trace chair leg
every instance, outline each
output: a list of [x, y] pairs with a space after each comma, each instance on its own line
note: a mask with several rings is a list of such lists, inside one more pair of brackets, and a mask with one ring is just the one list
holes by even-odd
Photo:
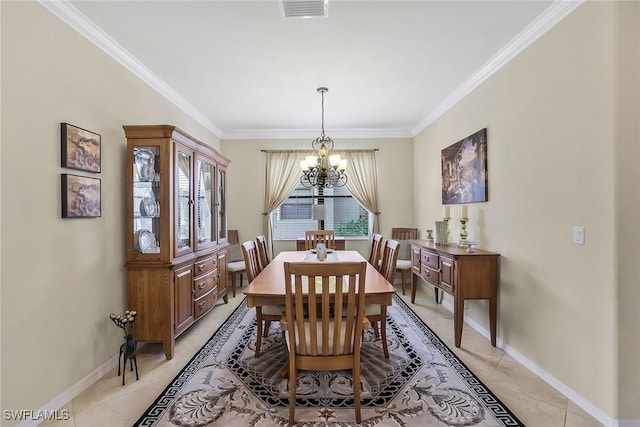
[[231, 275], [232, 293], [232, 294], [235, 299], [236, 293], [236, 276], [235, 272], [232, 272]]
[[370, 322], [374, 330], [374, 334], [376, 338], [380, 337], [378, 325], [378, 321], [376, 320], [371, 322]]
[[296, 395], [297, 374], [295, 370], [295, 366], [294, 362], [290, 362], [289, 365], [289, 425], [295, 425]]
[[270, 320], [266, 319], [265, 321], [264, 319], [264, 324], [263, 337], [267, 337], [271, 322]]
[[353, 390], [354, 400], [355, 414], [356, 422], [359, 423], [361, 422], [360, 393], [360, 361], [356, 360], [354, 364], [353, 371]]
[[261, 307], [256, 307], [257, 336], [256, 341], [255, 358], [258, 358], [260, 354], [262, 339], [263, 320], [262, 318]]
[[386, 359], [389, 359], [389, 355], [387, 343], [386, 330], [386, 306], [382, 305], [381, 308], [381, 316], [380, 325], [381, 337], [383, 348], [383, 352], [385, 356]]

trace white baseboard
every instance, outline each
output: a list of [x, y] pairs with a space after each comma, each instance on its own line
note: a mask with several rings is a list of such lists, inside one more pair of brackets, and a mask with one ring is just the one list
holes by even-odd
[[[118, 363], [118, 356], [113, 356], [113, 357], [78, 382], [46, 404], [46, 405], [33, 413], [35, 414], [53, 414], [68, 403], [114, 368]], [[27, 419], [19, 424], [18, 427], [34, 427], [44, 421], [43, 419]]]
[[[505, 343], [497, 336], [496, 345], [524, 366], [530, 370], [573, 402], [594, 418], [607, 427], [640, 427], [640, 420], [616, 420], [605, 413], [583, 397], [561, 382], [519, 352], [514, 348]], [[465, 315], [464, 322], [490, 341], [490, 332], [482, 326], [469, 317]], [[453, 313], [453, 306], [447, 301], [443, 299], [442, 304], [445, 308]]]

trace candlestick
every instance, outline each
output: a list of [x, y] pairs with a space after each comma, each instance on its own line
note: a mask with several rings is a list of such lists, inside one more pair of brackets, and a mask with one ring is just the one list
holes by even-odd
[[[449, 222], [451, 218], [449, 217], [444, 217], [443, 220], [446, 223], [447, 229], [446, 243], [448, 244], [450, 241], [450, 235]], [[448, 207], [447, 208], [448, 210]]]
[[461, 209], [461, 218], [465, 218], [468, 219], [468, 207], [467, 205], [463, 205]]
[[443, 215], [444, 218], [450, 218], [450, 207], [448, 206], [444, 206]]
[[460, 238], [459, 245], [462, 246], [466, 246], [468, 233], [467, 233], [466, 229], [466, 225], [469, 219], [465, 217], [461, 218], [460, 219], [461, 226], [460, 233]]

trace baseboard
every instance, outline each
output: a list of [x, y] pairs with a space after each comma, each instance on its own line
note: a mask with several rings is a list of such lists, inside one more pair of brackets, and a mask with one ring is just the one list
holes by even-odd
[[[118, 356], [114, 356], [106, 362], [49, 402], [37, 411], [33, 411], [34, 414], [47, 414], [60, 416], [59, 409], [71, 401], [77, 396], [101, 378], [118, 365]], [[45, 421], [41, 418], [39, 419], [28, 419], [20, 423], [17, 427], [34, 427]], [[141, 348], [143, 344], [138, 347]]]
[[[530, 370], [585, 411], [594, 418], [604, 425], [610, 427], [640, 427], [640, 420], [616, 420], [605, 413], [583, 397], [561, 382], [519, 352], [514, 348], [510, 346], [497, 337], [496, 341], [496, 345], [524, 366]], [[465, 315], [464, 322], [490, 341], [490, 332], [482, 326], [469, 317]], [[443, 299], [442, 306], [453, 313], [453, 305], [449, 302]], [[428, 288], [424, 289], [429, 292]]]

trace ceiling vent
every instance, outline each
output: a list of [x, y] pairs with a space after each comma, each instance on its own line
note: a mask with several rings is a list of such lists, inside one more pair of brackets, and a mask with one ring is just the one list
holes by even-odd
[[300, 18], [323, 17], [328, 17], [328, 0], [280, 0], [280, 7], [281, 13], [284, 18]]

